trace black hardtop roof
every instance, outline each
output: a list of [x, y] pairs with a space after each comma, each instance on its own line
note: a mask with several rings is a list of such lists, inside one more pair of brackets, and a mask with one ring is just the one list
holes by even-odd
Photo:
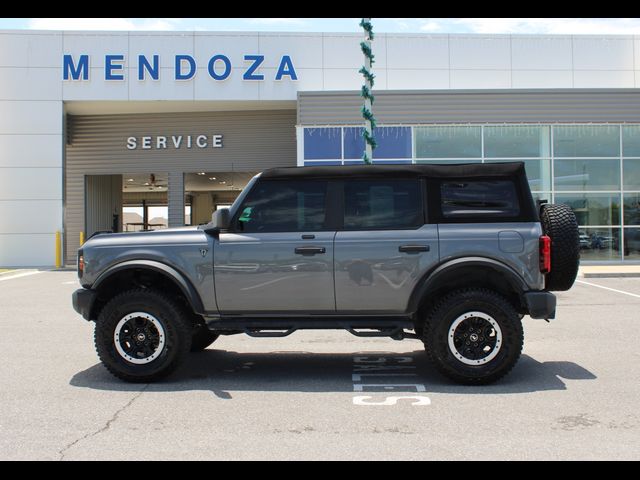
[[525, 176], [524, 162], [508, 162], [506, 163], [496, 163], [438, 164], [386, 165], [325, 166], [301, 167], [282, 167], [265, 170], [261, 175], [261, 179], [295, 179], [341, 177], [378, 177], [393, 178], [419, 176], [441, 178], [519, 176]]

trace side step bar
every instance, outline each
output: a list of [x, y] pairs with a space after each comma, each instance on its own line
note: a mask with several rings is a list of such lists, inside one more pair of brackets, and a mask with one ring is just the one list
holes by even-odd
[[255, 317], [249, 318], [240, 316], [236, 318], [223, 317], [218, 319], [207, 319], [207, 326], [210, 330], [222, 333], [244, 333], [253, 337], [285, 337], [298, 330], [313, 329], [319, 330], [332, 329], [346, 330], [353, 335], [361, 337], [389, 337], [399, 340], [406, 338], [419, 338], [413, 333], [404, 331], [404, 329], [414, 329], [413, 320], [407, 317], [329, 317]]

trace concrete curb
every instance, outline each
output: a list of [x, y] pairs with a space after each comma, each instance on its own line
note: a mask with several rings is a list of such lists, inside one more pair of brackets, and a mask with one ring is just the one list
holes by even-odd
[[596, 272], [591, 273], [585, 273], [580, 275], [580, 277], [585, 278], [640, 278], [640, 272], [608, 272], [604, 273]]

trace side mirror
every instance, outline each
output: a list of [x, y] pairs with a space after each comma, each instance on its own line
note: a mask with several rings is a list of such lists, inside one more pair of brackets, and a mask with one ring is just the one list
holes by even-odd
[[229, 227], [231, 218], [230, 216], [230, 212], [228, 208], [223, 208], [215, 211], [212, 215], [212, 226], [211, 230], [219, 231], [222, 230], [227, 230]]
[[223, 208], [215, 211], [212, 215], [212, 222], [204, 229], [207, 234], [215, 235], [219, 234], [221, 230], [227, 230], [229, 227], [231, 218], [229, 209]]

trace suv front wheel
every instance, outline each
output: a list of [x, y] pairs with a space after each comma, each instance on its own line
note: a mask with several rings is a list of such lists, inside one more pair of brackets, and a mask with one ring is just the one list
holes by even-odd
[[99, 358], [107, 369], [114, 375], [123, 380], [133, 382], [151, 382], [167, 376], [184, 360], [190, 350], [192, 338], [192, 326], [182, 307], [172, 299], [155, 290], [139, 288], [127, 291], [115, 296], [104, 306], [97, 319], [95, 329], [95, 344]]
[[520, 357], [523, 343], [523, 331], [520, 317], [512, 305], [502, 296], [492, 291], [479, 288], [472, 288], [453, 292], [442, 299], [428, 314], [424, 324], [423, 339], [429, 359], [442, 374], [459, 383], [466, 384], [486, 384], [494, 382], [508, 373]]

